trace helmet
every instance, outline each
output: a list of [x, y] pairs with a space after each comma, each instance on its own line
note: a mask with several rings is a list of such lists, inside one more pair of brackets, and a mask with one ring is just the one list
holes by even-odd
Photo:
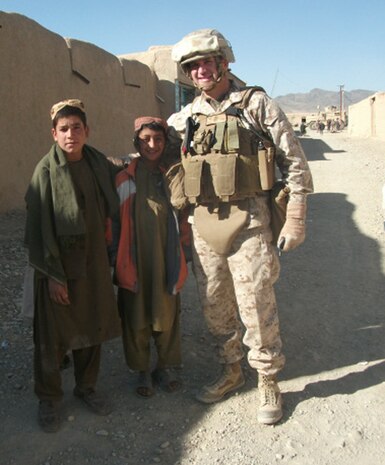
[[193, 32], [187, 35], [172, 48], [172, 60], [180, 64], [184, 72], [186, 72], [186, 64], [203, 58], [209, 56], [221, 56], [229, 62], [235, 62], [235, 58], [230, 44], [220, 32], [214, 29], [202, 29]]

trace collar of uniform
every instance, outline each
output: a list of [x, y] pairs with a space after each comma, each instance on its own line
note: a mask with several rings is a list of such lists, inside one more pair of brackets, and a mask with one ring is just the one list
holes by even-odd
[[194, 114], [198, 113], [206, 115], [210, 115], [219, 113], [223, 113], [226, 109], [232, 105], [241, 101], [243, 97], [242, 95], [241, 88], [233, 81], [231, 81], [230, 89], [226, 97], [220, 102], [218, 102], [218, 108], [214, 109], [210, 102], [209, 103], [210, 98], [203, 93], [201, 93], [199, 97], [194, 100], [192, 104], [192, 113]]
[[231, 85], [229, 99], [231, 103], [231, 104], [235, 104], [241, 102], [243, 98], [243, 96], [242, 89], [233, 81], [231, 81]]

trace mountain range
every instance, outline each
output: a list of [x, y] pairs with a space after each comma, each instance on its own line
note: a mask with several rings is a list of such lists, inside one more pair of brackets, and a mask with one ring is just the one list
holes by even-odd
[[[323, 110], [328, 106], [333, 106], [340, 107], [340, 91], [329, 91], [316, 88], [307, 93], [293, 93], [276, 97], [274, 99], [286, 113], [309, 112], [316, 112], [320, 109]], [[357, 89], [358, 90], [347, 91], [343, 91], [342, 97], [344, 109], [347, 109], [349, 105], [352, 105], [374, 94], [376, 91]]]

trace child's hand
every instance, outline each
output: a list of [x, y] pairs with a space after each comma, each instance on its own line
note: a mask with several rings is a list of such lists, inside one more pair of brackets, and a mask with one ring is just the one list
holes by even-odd
[[64, 285], [58, 282], [53, 279], [49, 278], [48, 282], [49, 294], [51, 300], [60, 305], [70, 305], [70, 301], [68, 295], [68, 290], [67, 285]]

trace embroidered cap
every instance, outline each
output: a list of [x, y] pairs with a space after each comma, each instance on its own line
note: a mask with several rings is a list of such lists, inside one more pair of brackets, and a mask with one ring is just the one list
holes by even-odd
[[159, 125], [163, 127], [164, 131], [167, 133], [168, 129], [168, 125], [166, 121], [163, 119], [158, 117], [144, 116], [145, 117], [140, 117], [135, 119], [134, 124], [134, 131], [137, 132], [141, 130], [143, 126], [143, 125], [147, 125], [153, 123], [159, 124]]
[[67, 99], [62, 101], [61, 101], [53, 105], [50, 112], [51, 118], [53, 121], [56, 116], [58, 112], [62, 109], [67, 106], [73, 107], [78, 109], [85, 113], [85, 109], [84, 105], [82, 101], [78, 99]]

